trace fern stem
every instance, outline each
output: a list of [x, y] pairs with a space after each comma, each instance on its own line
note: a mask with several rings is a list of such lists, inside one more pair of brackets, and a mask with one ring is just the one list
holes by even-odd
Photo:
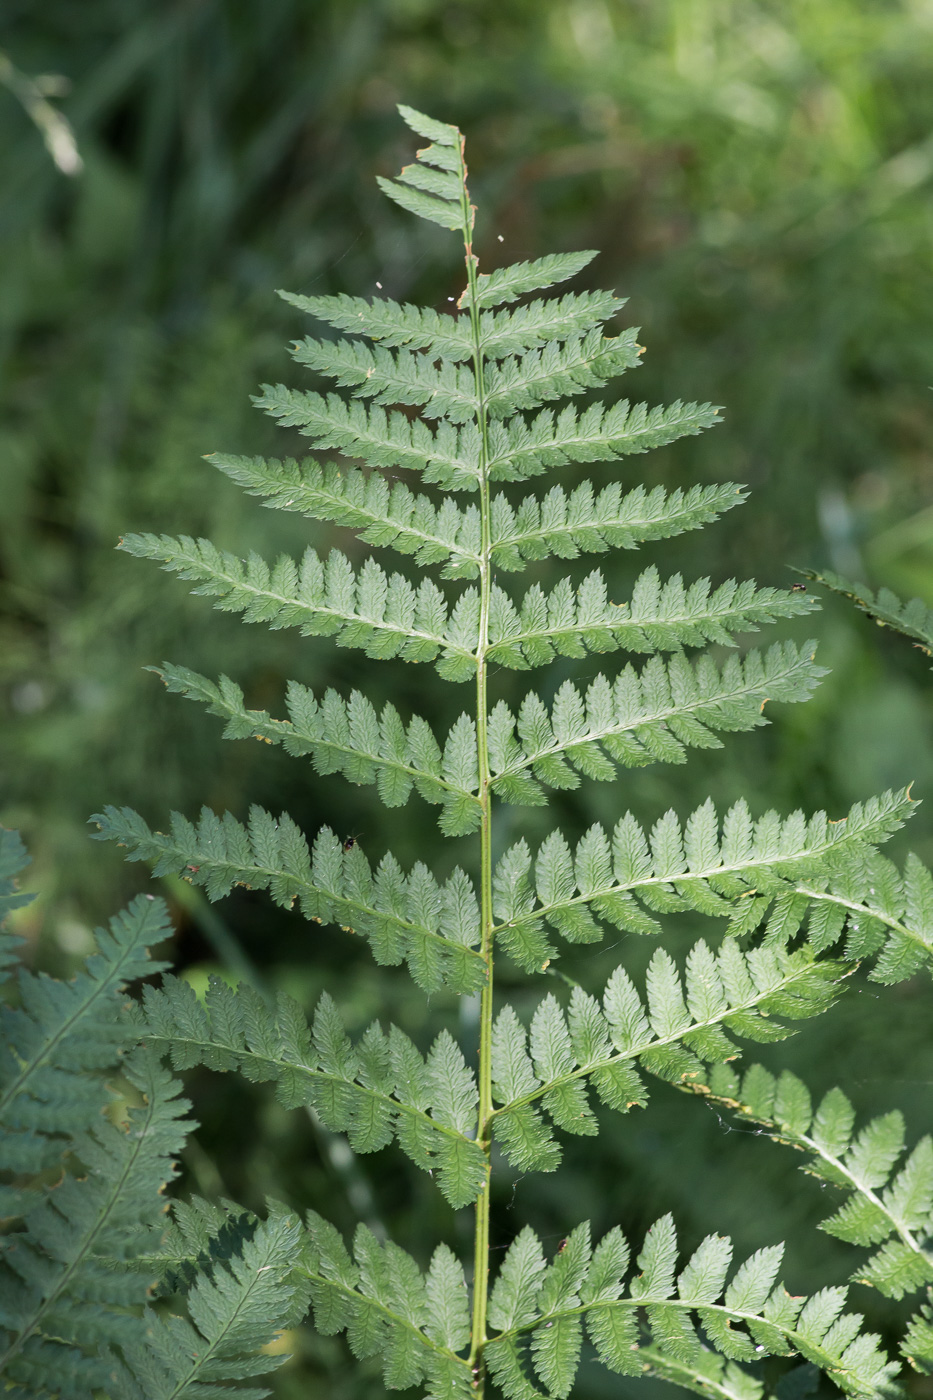
[[484, 1350], [488, 1299], [491, 1166], [493, 980], [492, 835], [492, 799], [487, 726], [488, 706], [487, 689], [491, 584], [491, 524], [489, 474], [489, 435], [479, 310], [477, 306], [477, 261], [472, 248], [473, 212], [466, 183], [467, 170], [461, 142], [461, 200], [474, 372], [478, 405], [476, 416], [480, 439], [479, 486], [481, 530], [479, 573], [480, 610], [476, 658], [476, 721], [479, 792], [481, 808], [480, 838], [481, 954], [486, 965], [486, 980], [481, 992], [478, 1057], [478, 1111], [477, 1140], [487, 1158], [485, 1180], [475, 1208], [473, 1307], [470, 1359], [474, 1393], [482, 1400], [485, 1387]]

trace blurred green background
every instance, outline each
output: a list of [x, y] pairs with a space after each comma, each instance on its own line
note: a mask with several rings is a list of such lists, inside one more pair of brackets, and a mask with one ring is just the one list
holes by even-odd
[[[222, 743], [219, 723], [164, 690], [142, 667], [165, 659], [237, 678], [252, 704], [278, 711], [285, 678], [390, 696], [404, 713], [423, 705], [426, 676], [316, 642], [242, 626], [155, 569], [113, 552], [124, 530], [203, 534], [238, 552], [354, 545], [345, 533], [267, 512], [200, 460], [206, 451], [301, 452], [301, 441], [252, 410], [248, 397], [261, 380], [301, 382], [283, 347], [307, 328], [273, 291], [376, 293], [441, 307], [461, 286], [455, 237], [411, 219], [379, 195], [373, 176], [394, 173], [414, 144], [394, 109], [403, 100], [466, 131], [481, 262], [511, 261], [583, 246], [603, 250], [578, 285], [617, 287], [649, 353], [625, 392], [652, 402], [707, 398], [726, 407], [722, 428], [620, 466], [623, 480], [678, 485], [732, 478], [752, 487], [750, 503], [706, 531], [604, 562], [618, 597], [643, 566], [788, 586], [790, 565], [822, 566], [933, 599], [933, 264], [933, 4], [928, 0], [345, 0], [7, 1], [0, 24], [0, 352], [4, 369], [0, 449], [0, 821], [23, 829], [43, 896], [19, 921], [42, 965], [63, 973], [90, 947], [90, 928], [146, 882], [146, 872], [87, 840], [86, 817], [106, 802], [132, 805], [158, 826], [170, 807], [288, 808], [311, 831], [326, 820], [378, 858], [389, 842], [405, 862], [434, 840], [431, 812], [417, 801], [390, 822], [368, 789], [347, 788], [264, 746]], [[548, 813], [509, 810], [501, 838], [612, 820], [629, 805], [648, 823], [672, 804], [684, 815], [704, 797], [842, 812], [855, 799], [911, 781], [925, 798], [933, 780], [929, 672], [920, 655], [833, 599], [808, 623], [832, 672], [811, 704], [775, 712], [772, 727], [676, 770], [650, 770], [560, 796]], [[528, 1218], [553, 1246], [582, 1213], [637, 1229], [674, 1207], [688, 1245], [718, 1228], [748, 1251], [798, 1229], [785, 1278], [798, 1291], [846, 1279], [855, 1255], [809, 1228], [830, 1206], [778, 1150], [659, 1085], [646, 1115], [607, 1121], [597, 1144], [568, 1145], [563, 1174], [503, 1185], [496, 1225], [502, 1243]], [[187, 1186], [259, 1205], [266, 1193], [317, 1206], [346, 1227], [360, 1207], [404, 1244], [442, 1237], [466, 1253], [469, 1221], [446, 1210], [428, 1181], [388, 1152], [347, 1166], [339, 1145], [253, 1090], [203, 1074], [190, 1083], [204, 1129], [187, 1158]], [[247, 893], [211, 911], [185, 887], [172, 887], [179, 963], [195, 978], [248, 965], [310, 1004], [327, 984], [356, 1026], [391, 1015], [425, 1045], [453, 1004], [424, 1004], [400, 973], [382, 974], [338, 933], [308, 928]], [[933, 1111], [928, 980], [883, 992], [858, 979], [842, 1006], [768, 1062], [793, 1061], [818, 1088], [842, 1081], [864, 1113], [901, 1105], [919, 1136]], [[276, 1385], [289, 1400], [324, 1382], [336, 1398], [382, 1393], [336, 1343], [305, 1333]], [[595, 990], [620, 956], [619, 944], [565, 960], [568, 971]], [[925, 807], [893, 849], [933, 857], [933, 827]], [[439, 683], [430, 705], [440, 731], [470, 699]], [[58, 131], [57, 164], [42, 138], [57, 110], [72, 124], [81, 169]], [[634, 1385], [593, 1370], [579, 1395], [629, 1394]], [[858, 1304], [885, 1328], [899, 1311], [859, 1288]], [[671, 926], [675, 951], [707, 928]], [[641, 966], [648, 950], [627, 939], [621, 955]], [[499, 693], [515, 699], [527, 685], [506, 674]], [[540, 681], [551, 692], [569, 672], [562, 662]], [[437, 868], [470, 857], [447, 842]]]

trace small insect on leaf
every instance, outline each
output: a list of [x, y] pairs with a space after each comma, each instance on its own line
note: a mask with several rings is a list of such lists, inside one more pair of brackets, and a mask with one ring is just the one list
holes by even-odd
[[799, 583], [794, 583], [791, 588], [791, 592], [806, 592], [806, 585]]

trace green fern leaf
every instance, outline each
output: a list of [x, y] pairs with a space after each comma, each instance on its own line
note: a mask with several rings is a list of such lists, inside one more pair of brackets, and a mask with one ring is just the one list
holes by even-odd
[[[611, 836], [598, 826], [591, 827], [573, 852], [558, 831], [546, 839], [534, 860], [525, 842], [519, 842], [502, 856], [494, 876], [495, 937], [527, 971], [539, 968], [555, 951], [540, 927], [543, 922], [570, 941], [591, 941], [600, 936], [599, 921], [626, 932], [657, 933], [660, 927], [653, 914], [692, 911], [729, 919], [732, 932], [745, 932], [749, 905], [756, 926], [774, 898], [813, 889], [811, 899], [822, 900], [817, 881], [801, 884], [800, 873], [826, 871], [827, 881], [862, 861], [869, 843], [883, 841], [903, 824], [916, 808], [905, 789], [853, 807], [844, 820], [831, 821], [820, 811], [807, 820], [799, 812], [782, 819], [770, 811], [754, 822], [743, 801], [724, 814], [721, 835], [713, 805], [708, 802], [689, 817], [683, 829], [671, 811], [647, 834], [629, 813], [619, 820]], [[517, 745], [502, 754], [506, 763], [516, 764]], [[810, 905], [802, 896], [800, 923]], [[824, 952], [822, 942], [813, 951]]]
[[880, 626], [889, 627], [914, 640], [914, 644], [928, 656], [933, 656], [933, 614], [922, 600], [916, 597], [905, 603], [889, 589], [881, 588], [876, 594], [863, 584], [855, 584], [830, 571], [818, 572], [806, 569], [798, 571], [805, 576], [829, 588], [834, 592], [851, 600]]
[[[747, 1361], [770, 1354], [803, 1356], [825, 1370], [846, 1394], [869, 1396], [887, 1388], [897, 1367], [882, 1354], [876, 1336], [862, 1332], [860, 1316], [842, 1313], [846, 1290], [826, 1290], [810, 1299], [793, 1298], [774, 1282], [781, 1259], [781, 1247], [760, 1251], [740, 1267], [722, 1293], [732, 1245], [716, 1236], [705, 1240], [675, 1281], [677, 1245], [671, 1217], [665, 1217], [650, 1229], [637, 1263], [641, 1273], [625, 1287], [629, 1251], [619, 1231], [612, 1231], [594, 1250], [590, 1250], [588, 1227], [577, 1227], [548, 1268], [539, 1242], [531, 1230], [524, 1229], [507, 1252], [490, 1298], [490, 1323], [500, 1331], [485, 1347], [486, 1360], [497, 1383], [507, 1396], [547, 1395], [559, 1400], [569, 1394], [579, 1362], [579, 1323], [583, 1319], [600, 1360], [615, 1372], [651, 1375], [657, 1357], [660, 1375], [690, 1377], [688, 1387], [706, 1393], [701, 1380], [708, 1363], [690, 1317], [693, 1312], [713, 1347], [729, 1359]], [[540, 1393], [531, 1378], [533, 1372], [544, 1389]]]
[[[841, 861], [824, 881], [804, 879], [796, 887], [805, 900], [798, 913], [810, 909], [809, 934], [815, 949], [829, 948], [845, 934], [845, 955], [856, 960], [880, 953], [870, 973], [872, 979], [889, 985], [902, 980], [933, 961], [933, 877], [914, 854], [908, 855], [903, 878], [892, 863], [876, 852], [861, 852]], [[885, 801], [883, 797], [866, 804], [866, 808]]]
[[472, 1136], [475, 1125], [477, 1097], [476, 1081], [451, 1037], [441, 1034], [426, 1061], [395, 1026], [387, 1037], [375, 1023], [355, 1046], [349, 1041], [334, 1003], [325, 992], [320, 999], [310, 1030], [298, 1005], [282, 993], [272, 1009], [245, 983], [236, 992], [220, 979], [211, 977], [203, 1004], [188, 984], [168, 976], [159, 990], [147, 986], [144, 992], [146, 1041], [169, 1055], [176, 1070], [201, 1064], [218, 1071], [238, 1071], [252, 1082], [274, 1081], [279, 1099], [287, 1107], [310, 1106], [329, 1130], [346, 1133], [354, 1153], [377, 1151], [395, 1138], [421, 1169], [436, 1172], [440, 1189], [455, 1208], [474, 1201], [485, 1179], [485, 1158]]
[[342, 331], [363, 335], [388, 347], [406, 347], [413, 350], [431, 351], [432, 355], [456, 362], [472, 358], [473, 349], [468, 319], [440, 314], [432, 310], [381, 298], [372, 301], [345, 295], [310, 297], [281, 290], [276, 294], [293, 306]]
[[658, 949], [647, 970], [647, 997], [643, 999], [623, 969], [617, 968], [607, 984], [601, 1004], [575, 986], [566, 1013], [550, 995], [535, 1010], [528, 1035], [512, 1007], [505, 1005], [493, 1024], [493, 1130], [507, 1158], [520, 1170], [554, 1170], [561, 1156], [544, 1112], [558, 1129], [577, 1135], [592, 1135], [597, 1129], [586, 1087], [591, 1084], [604, 1105], [622, 1113], [648, 1101], [639, 1066], [652, 1075], [706, 1093], [711, 1076], [703, 1067], [733, 1060], [739, 1052], [734, 1036], [762, 1041], [781, 1040], [794, 1032], [785, 1021], [803, 1019], [828, 1009], [847, 970], [844, 965], [814, 960], [807, 949], [793, 953], [757, 948], [744, 953], [728, 938], [717, 955], [702, 941], [690, 951], [684, 980], [666, 951]]
[[[399, 1390], [426, 1380], [430, 1394], [468, 1400], [471, 1378], [470, 1363], [457, 1355], [469, 1338], [465, 1279], [451, 1252], [441, 1245], [436, 1251], [426, 1280], [412, 1258], [391, 1241], [382, 1246], [365, 1226], [357, 1227], [352, 1259], [336, 1229], [312, 1211], [307, 1219], [310, 1239], [298, 1269], [309, 1280], [317, 1329], [328, 1336], [346, 1330], [352, 1351], [360, 1358], [381, 1354], [386, 1387]], [[442, 1301], [437, 1292], [443, 1282], [445, 1293]]]
[[[416, 715], [406, 727], [394, 706], [387, 704], [379, 715], [361, 692], [353, 691], [346, 702], [331, 688], [318, 702], [310, 690], [296, 682], [288, 682], [286, 704], [289, 720], [273, 719], [267, 712], [247, 709], [241, 689], [225, 675], [215, 683], [187, 668], [167, 664], [149, 668], [161, 677], [168, 690], [207, 704], [208, 712], [226, 719], [225, 739], [257, 738], [265, 742], [282, 745], [291, 756], [310, 756], [316, 772], [323, 774], [339, 772], [355, 784], [375, 784], [380, 798], [389, 807], [404, 806], [413, 788], [427, 801], [442, 808], [438, 821], [444, 835], [460, 835], [477, 829], [481, 807], [476, 793], [475, 748], [471, 764], [463, 759], [464, 720], [451, 730], [442, 752], [426, 722]], [[460, 786], [454, 776], [463, 772], [471, 786]]]
[[155, 876], [173, 873], [204, 887], [210, 900], [220, 899], [236, 885], [268, 890], [275, 903], [289, 909], [297, 901], [306, 918], [317, 923], [335, 923], [366, 938], [378, 963], [391, 966], [406, 961], [417, 984], [430, 992], [445, 984], [460, 992], [479, 989], [485, 981], [485, 965], [477, 950], [479, 918], [473, 886], [459, 868], [440, 886], [420, 862], [406, 877], [392, 856], [385, 856], [374, 873], [357, 843], [348, 849], [328, 827], [320, 829], [310, 852], [303, 835], [286, 814], [277, 820], [257, 806], [251, 810], [249, 830], [228, 813], [221, 818], [204, 807], [198, 827], [176, 812], [171, 815], [171, 834], [155, 833], [133, 810], [109, 808], [89, 819], [99, 827], [96, 839], [116, 840], [130, 851], [126, 859], [152, 862]]
[[290, 390], [284, 387], [264, 385], [262, 395], [254, 398], [254, 403], [286, 426], [296, 426], [302, 434], [313, 439], [315, 449], [337, 448], [376, 467], [401, 467], [421, 471], [425, 482], [450, 490], [478, 490], [480, 439], [474, 424], [458, 428], [442, 420], [435, 431], [418, 418], [412, 421], [399, 411], [388, 413], [378, 405], [368, 408], [359, 403], [346, 403], [337, 394], [321, 395]]
[[373, 659], [401, 658], [410, 661], [438, 660], [438, 670], [449, 679], [467, 679], [475, 669], [475, 657], [456, 635], [456, 609], [448, 633], [446, 601], [437, 586], [425, 579], [416, 590], [400, 573], [389, 576], [370, 558], [356, 575], [346, 557], [334, 549], [324, 564], [312, 550], [306, 550], [300, 565], [282, 555], [272, 569], [256, 555], [244, 561], [215, 549], [208, 541], [149, 535], [126, 535], [119, 546], [129, 553], [158, 560], [163, 568], [197, 582], [196, 593], [217, 597], [219, 610], [242, 612], [246, 622], [264, 622], [273, 628], [298, 627], [303, 635], [334, 636], [340, 646], [360, 648]]
[[[280, 1365], [286, 1357], [262, 1350], [304, 1310], [306, 1285], [295, 1277], [294, 1259], [303, 1238], [299, 1219], [277, 1207], [229, 1259], [214, 1264], [209, 1276], [201, 1275], [185, 1297], [190, 1319], [157, 1314], [147, 1309], [143, 1316], [145, 1332], [123, 1347], [125, 1366], [118, 1369], [125, 1393], [151, 1400], [194, 1400], [229, 1393], [255, 1400], [269, 1394], [268, 1388], [243, 1385], [228, 1388], [227, 1384], [258, 1376]], [[129, 1389], [135, 1380], [140, 1389]]]
[[687, 435], [694, 435], [719, 422], [719, 409], [709, 404], [684, 404], [678, 401], [667, 407], [648, 408], [646, 404], [631, 405], [625, 400], [607, 409], [599, 404], [578, 413], [570, 406], [555, 416], [547, 409], [530, 420], [519, 418], [503, 423], [492, 421], [489, 436], [489, 477], [495, 481], [518, 481], [543, 473], [547, 468], [574, 462], [614, 460], [651, 450]]
[[499, 306], [513, 302], [530, 291], [542, 290], [573, 277], [599, 255], [594, 251], [580, 251], [571, 253], [549, 255], [530, 262], [522, 262], [498, 269], [488, 274], [480, 273], [477, 278], [477, 291], [474, 298], [469, 289], [461, 296], [459, 304], [463, 308]]
[[[721, 747], [714, 730], [740, 731], [766, 724], [762, 711], [767, 700], [802, 701], [808, 697], [825, 671], [813, 664], [813, 642], [799, 648], [787, 643], [774, 645], [765, 653], [752, 651], [742, 659], [730, 656], [720, 672], [706, 655], [693, 664], [677, 653], [668, 663], [653, 657], [640, 674], [628, 665], [612, 684], [601, 674], [589, 686], [584, 697], [569, 680], [558, 689], [550, 715], [536, 693], [528, 694], [510, 728], [490, 735], [493, 789], [511, 801], [511, 780], [523, 775], [557, 789], [578, 787], [581, 775], [608, 781], [616, 777], [616, 765], [639, 766], [656, 761], [684, 763], [687, 746]], [[513, 737], [517, 740], [519, 757], [507, 745]]]
[[53, 1192], [39, 1195], [25, 1211], [22, 1232], [10, 1236], [0, 1267], [0, 1368], [9, 1382], [30, 1386], [36, 1365], [61, 1367], [70, 1378], [65, 1394], [76, 1396], [108, 1383], [104, 1349], [114, 1342], [131, 1347], [139, 1335], [138, 1321], [128, 1309], [145, 1301], [147, 1281], [124, 1264], [159, 1224], [163, 1209], [162, 1190], [174, 1174], [174, 1158], [183, 1144], [190, 1122], [182, 1117], [190, 1105], [177, 1097], [180, 1086], [167, 1075], [151, 1052], [139, 1049], [124, 1061], [122, 1071], [144, 1097], [143, 1107], [130, 1109], [126, 1126], [118, 1128], [98, 1114], [91, 1130], [76, 1134], [68, 1145], [87, 1170], [82, 1179], [66, 1175]]
[[633, 549], [650, 540], [669, 538], [708, 523], [746, 498], [743, 490], [731, 483], [668, 493], [658, 486], [649, 492], [638, 486], [624, 495], [617, 482], [605, 487], [595, 497], [591, 483], [583, 482], [568, 494], [555, 485], [540, 499], [526, 495], [516, 510], [502, 493], [492, 497], [492, 557], [498, 567], [514, 571], [523, 570], [528, 562], [553, 556], [572, 559], [585, 552], [602, 553], [615, 548]]
[[206, 459], [253, 495], [266, 497], [267, 506], [353, 528], [364, 542], [382, 547], [390, 546], [423, 566], [442, 563], [441, 576], [449, 579], [477, 577], [480, 554], [480, 526], [478, 509], [472, 505], [462, 510], [449, 495], [438, 506], [425, 493], [414, 493], [399, 480], [390, 485], [377, 473], [319, 463], [311, 459], [285, 461], [214, 454]]
[[873, 1286], [890, 1298], [899, 1298], [933, 1281], [933, 1251], [928, 1242], [933, 1220], [933, 1140], [924, 1136], [898, 1171], [893, 1171], [904, 1149], [904, 1122], [899, 1112], [879, 1116], [853, 1137], [855, 1115], [851, 1103], [838, 1087], [829, 1091], [814, 1110], [808, 1091], [798, 1078], [786, 1070], [777, 1079], [760, 1066], [751, 1066], [740, 1080], [731, 1068], [721, 1064], [714, 1069], [708, 1087], [702, 1088], [726, 1108], [759, 1122], [774, 1140], [808, 1154], [808, 1161], [802, 1170], [847, 1193], [846, 1201], [820, 1224], [820, 1228], [835, 1237], [858, 1246], [882, 1245], [852, 1276], [853, 1280]]
[[656, 570], [651, 568], [638, 580], [631, 604], [616, 605], [608, 601], [605, 578], [595, 570], [574, 590], [568, 579], [562, 580], [549, 596], [537, 585], [528, 592], [518, 609], [495, 584], [491, 592], [489, 627], [491, 661], [517, 669], [545, 665], [557, 654], [582, 657], [589, 651], [603, 653], [620, 649], [647, 653], [715, 642], [734, 647], [733, 632], [758, 630], [759, 623], [810, 610], [812, 603], [796, 594], [770, 589], [756, 590], [752, 582], [739, 587], [732, 580], [710, 595], [709, 580], [700, 580], [686, 592], [678, 575], [662, 587]]
[[[0, 1006], [3, 1049], [0, 1059], [0, 1167], [18, 1176], [35, 1173], [58, 1163], [72, 1144], [65, 1135], [92, 1131], [111, 1095], [104, 1082], [127, 1041], [127, 1029], [121, 1017], [125, 984], [163, 969], [168, 964], [151, 961], [148, 950], [172, 932], [164, 901], [140, 896], [110, 921], [109, 930], [96, 929], [97, 951], [69, 983], [21, 971], [17, 977], [21, 1004]], [[4, 1185], [0, 1190], [3, 1215], [15, 1216], [36, 1198], [29, 1186]]]

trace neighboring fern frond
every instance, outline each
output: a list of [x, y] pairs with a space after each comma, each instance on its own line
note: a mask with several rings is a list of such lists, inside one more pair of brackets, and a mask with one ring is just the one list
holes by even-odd
[[554, 485], [541, 499], [526, 495], [515, 510], [503, 494], [496, 495], [492, 501], [491, 547], [493, 560], [498, 567], [514, 571], [525, 569], [527, 562], [551, 557], [574, 558], [585, 552], [601, 553], [618, 548], [633, 549], [643, 542], [671, 537], [706, 524], [747, 499], [744, 490], [733, 483], [666, 492], [661, 486], [648, 491], [640, 485], [624, 495], [618, 483], [607, 485], [595, 496], [591, 482], [583, 481], [569, 493]]
[[789, 927], [785, 919], [771, 927], [772, 942], [780, 931], [785, 944], [810, 912], [810, 938], [819, 953], [838, 939], [817, 909], [832, 904], [830, 895], [801, 893], [800, 873], [832, 875], [832, 885], [851, 879], [851, 872], [881, 860], [869, 847], [888, 839], [916, 809], [907, 789], [855, 804], [844, 819], [831, 822], [824, 811], [807, 818], [799, 811], [783, 819], [772, 810], [754, 821], [744, 800], [731, 807], [720, 822], [710, 799], [693, 813], [682, 827], [674, 811], [668, 811], [647, 834], [630, 812], [620, 819], [611, 835], [598, 825], [591, 827], [572, 852], [564, 837], [556, 831], [541, 845], [534, 861], [523, 839], [501, 857], [494, 876], [495, 938], [527, 971], [533, 971], [555, 952], [540, 926], [544, 923], [572, 942], [593, 942], [601, 937], [600, 922], [627, 932], [658, 933], [661, 926], [652, 914], [691, 911], [729, 919], [731, 932], [743, 933], [761, 922], [777, 898], [781, 916], [788, 907], [800, 911], [796, 926]]
[[200, 1274], [185, 1298], [189, 1319], [146, 1310], [132, 1341], [122, 1347], [125, 1364], [115, 1368], [120, 1395], [139, 1400], [219, 1400], [228, 1395], [243, 1400], [261, 1400], [270, 1390], [252, 1385], [226, 1385], [260, 1376], [280, 1365], [288, 1357], [266, 1350], [280, 1331], [301, 1319], [307, 1307], [308, 1289], [295, 1265], [305, 1235], [297, 1216], [273, 1205], [268, 1220], [260, 1224], [237, 1252], [223, 1262], [214, 1258], [209, 1274]]
[[872, 1120], [854, 1136], [855, 1113], [851, 1103], [839, 1087], [829, 1090], [814, 1109], [809, 1091], [803, 1082], [787, 1070], [776, 1077], [760, 1065], [753, 1065], [739, 1077], [731, 1065], [717, 1064], [706, 1087], [695, 1082], [687, 1086], [763, 1126], [773, 1139], [807, 1153], [810, 1160], [800, 1169], [850, 1194], [842, 1206], [819, 1225], [822, 1231], [861, 1247], [882, 1246], [852, 1274], [852, 1281], [872, 1286], [893, 1299], [933, 1282], [933, 1139], [925, 1135], [898, 1169], [906, 1141], [903, 1117], [897, 1110]]
[[468, 1295], [462, 1268], [446, 1245], [438, 1245], [425, 1276], [412, 1257], [392, 1242], [381, 1245], [364, 1225], [359, 1226], [354, 1237], [352, 1258], [336, 1228], [312, 1211], [307, 1218], [310, 1241], [299, 1266], [310, 1282], [316, 1328], [326, 1336], [346, 1330], [351, 1351], [359, 1358], [382, 1356], [384, 1384], [390, 1389], [404, 1389], [423, 1382], [432, 1400], [469, 1400], [472, 1377], [470, 1362], [459, 1355], [470, 1342], [470, 1319]]
[[109, 808], [89, 819], [100, 828], [95, 838], [113, 840], [128, 848], [128, 859], [152, 862], [155, 875], [173, 873], [204, 887], [210, 900], [220, 899], [236, 886], [268, 890], [275, 903], [289, 909], [297, 900], [306, 918], [316, 923], [335, 923], [367, 939], [377, 962], [385, 966], [407, 962], [414, 980], [428, 992], [446, 984], [459, 993], [478, 990], [486, 980], [486, 966], [479, 952], [479, 913], [473, 885], [459, 868], [441, 886], [420, 861], [407, 877], [391, 855], [386, 855], [373, 873], [358, 843], [348, 849], [327, 826], [317, 833], [311, 852], [302, 833], [285, 813], [278, 820], [260, 808], [252, 807], [248, 830], [228, 812], [222, 818], [204, 807], [197, 827], [178, 813], [171, 814], [171, 834], [155, 833], [133, 810]]
[[[753, 1361], [767, 1355], [801, 1355], [823, 1369], [847, 1395], [871, 1396], [883, 1391], [898, 1368], [882, 1354], [877, 1336], [863, 1332], [861, 1315], [843, 1313], [846, 1289], [826, 1289], [810, 1298], [792, 1297], [776, 1282], [783, 1246], [761, 1250], [742, 1264], [726, 1286], [732, 1258], [732, 1242], [721, 1236], [707, 1236], [677, 1276], [677, 1242], [672, 1219], [666, 1215], [649, 1230], [637, 1261], [638, 1275], [627, 1285], [630, 1249], [620, 1229], [611, 1230], [593, 1250], [588, 1223], [576, 1227], [549, 1265], [538, 1239], [527, 1226], [508, 1250], [491, 1294], [489, 1318], [499, 1331], [484, 1351], [492, 1374], [508, 1400], [528, 1400], [540, 1394], [530, 1376], [536, 1376], [545, 1396], [563, 1400], [570, 1392], [580, 1363], [584, 1325], [601, 1361], [613, 1372], [631, 1375], [651, 1374], [650, 1356], [642, 1356], [641, 1339], [687, 1369], [703, 1357], [694, 1317], [715, 1349], [732, 1361]], [[692, 1388], [701, 1389], [702, 1370]]]
[[0, 1266], [0, 1372], [27, 1394], [61, 1391], [63, 1396], [85, 1396], [108, 1382], [107, 1348], [115, 1344], [132, 1347], [141, 1328], [129, 1308], [146, 1300], [146, 1281], [125, 1264], [159, 1223], [164, 1207], [161, 1191], [174, 1174], [174, 1162], [191, 1124], [182, 1117], [189, 1103], [177, 1097], [181, 1086], [171, 1079], [152, 1052], [137, 1050], [126, 1060], [122, 1071], [146, 1099], [142, 1107], [130, 1109], [126, 1125], [119, 1128], [97, 1114], [94, 1128], [75, 1135], [67, 1145], [88, 1171], [82, 1179], [66, 1175], [54, 1191], [39, 1195], [24, 1213], [22, 1232], [7, 1236]]
[[316, 772], [324, 774], [340, 772], [353, 784], [375, 784], [380, 798], [389, 808], [403, 806], [413, 788], [427, 801], [442, 808], [437, 823], [446, 835], [465, 834], [478, 828], [480, 818], [473, 723], [463, 716], [449, 734], [442, 751], [426, 721], [415, 715], [406, 727], [394, 706], [386, 703], [380, 715], [360, 691], [353, 691], [346, 702], [331, 688], [318, 702], [307, 688], [291, 681], [287, 687], [288, 721], [271, 718], [267, 712], [246, 709], [241, 689], [225, 675], [216, 684], [188, 668], [168, 664], [152, 669], [162, 678], [168, 689], [207, 704], [209, 712], [228, 720], [223, 737], [230, 739], [258, 738], [282, 746], [293, 756], [310, 755]]
[[621, 1112], [647, 1104], [647, 1091], [636, 1066], [677, 1085], [705, 1080], [704, 1062], [730, 1061], [741, 1053], [732, 1036], [773, 1043], [795, 1033], [780, 1017], [794, 1022], [820, 1014], [830, 1006], [848, 969], [842, 964], [814, 960], [808, 949], [791, 954], [761, 947], [743, 954], [734, 939], [727, 938], [716, 954], [702, 940], [689, 953], [683, 980], [670, 954], [658, 948], [648, 968], [646, 1001], [620, 966], [609, 980], [600, 1004], [575, 986], [566, 1013], [551, 994], [535, 1010], [528, 1035], [510, 1005], [503, 1008], [494, 1023], [492, 1049], [495, 1108], [492, 1114], [495, 1135], [512, 1163], [521, 1170], [554, 1170], [561, 1152], [541, 1112], [542, 1108], [557, 1127], [576, 1135], [594, 1135], [598, 1129], [586, 1089], [589, 1082], [604, 1105]]
[[[69, 1136], [94, 1129], [111, 1094], [102, 1076], [113, 1068], [128, 1040], [122, 1017], [123, 993], [126, 983], [162, 970], [168, 964], [150, 961], [148, 949], [166, 938], [172, 931], [164, 901], [141, 895], [110, 921], [109, 931], [96, 929], [97, 951], [69, 983], [20, 970], [17, 980], [20, 1005], [0, 1004], [3, 1047], [0, 1053], [0, 1168], [17, 1176], [30, 1176], [58, 1163], [72, 1146]], [[15, 1216], [36, 1200], [31, 1184], [0, 1186], [0, 1215]]]
[[933, 613], [921, 599], [916, 597], [905, 603], [889, 589], [883, 587], [875, 594], [866, 585], [853, 583], [831, 571], [817, 572], [803, 568], [799, 573], [849, 599], [880, 626], [889, 627], [914, 640], [914, 644], [928, 656], [933, 656]]
[[439, 1187], [454, 1208], [474, 1202], [485, 1180], [486, 1159], [471, 1135], [475, 1127], [477, 1096], [476, 1079], [449, 1033], [441, 1032], [426, 1059], [397, 1027], [391, 1025], [387, 1035], [374, 1023], [355, 1046], [346, 1035], [335, 1004], [326, 993], [321, 996], [310, 1029], [297, 1002], [281, 993], [274, 1011], [245, 983], [235, 992], [219, 979], [211, 977], [203, 1005], [187, 983], [166, 977], [160, 990], [148, 987], [144, 991], [145, 1022], [139, 1027], [148, 1044], [170, 1054], [176, 1071], [201, 1063], [215, 1070], [238, 1070], [251, 1082], [275, 1081], [278, 1098], [286, 1107], [311, 1106], [328, 1130], [346, 1133], [354, 1153], [375, 1152], [396, 1138], [404, 1151], [423, 1171], [436, 1172]]
[[18, 953], [22, 940], [3, 929], [7, 916], [16, 909], [24, 906], [36, 898], [32, 893], [20, 893], [16, 878], [30, 862], [30, 858], [18, 832], [0, 826], [0, 984], [9, 979], [9, 969], [18, 964]]
[[639, 673], [629, 664], [613, 682], [599, 674], [583, 694], [568, 680], [558, 690], [549, 713], [536, 693], [528, 693], [516, 719], [502, 701], [490, 712], [489, 747], [494, 791], [512, 803], [543, 803], [542, 784], [556, 788], [579, 787], [580, 775], [601, 780], [614, 780], [619, 766], [640, 766], [656, 761], [685, 763], [687, 747], [717, 748], [722, 746], [713, 730], [744, 731], [766, 723], [762, 711], [769, 700], [795, 702], [807, 699], [825, 671], [812, 662], [816, 643], [810, 642], [799, 648], [789, 642], [727, 659], [721, 670], [705, 654], [692, 664], [679, 652], [666, 662], [654, 656]]

